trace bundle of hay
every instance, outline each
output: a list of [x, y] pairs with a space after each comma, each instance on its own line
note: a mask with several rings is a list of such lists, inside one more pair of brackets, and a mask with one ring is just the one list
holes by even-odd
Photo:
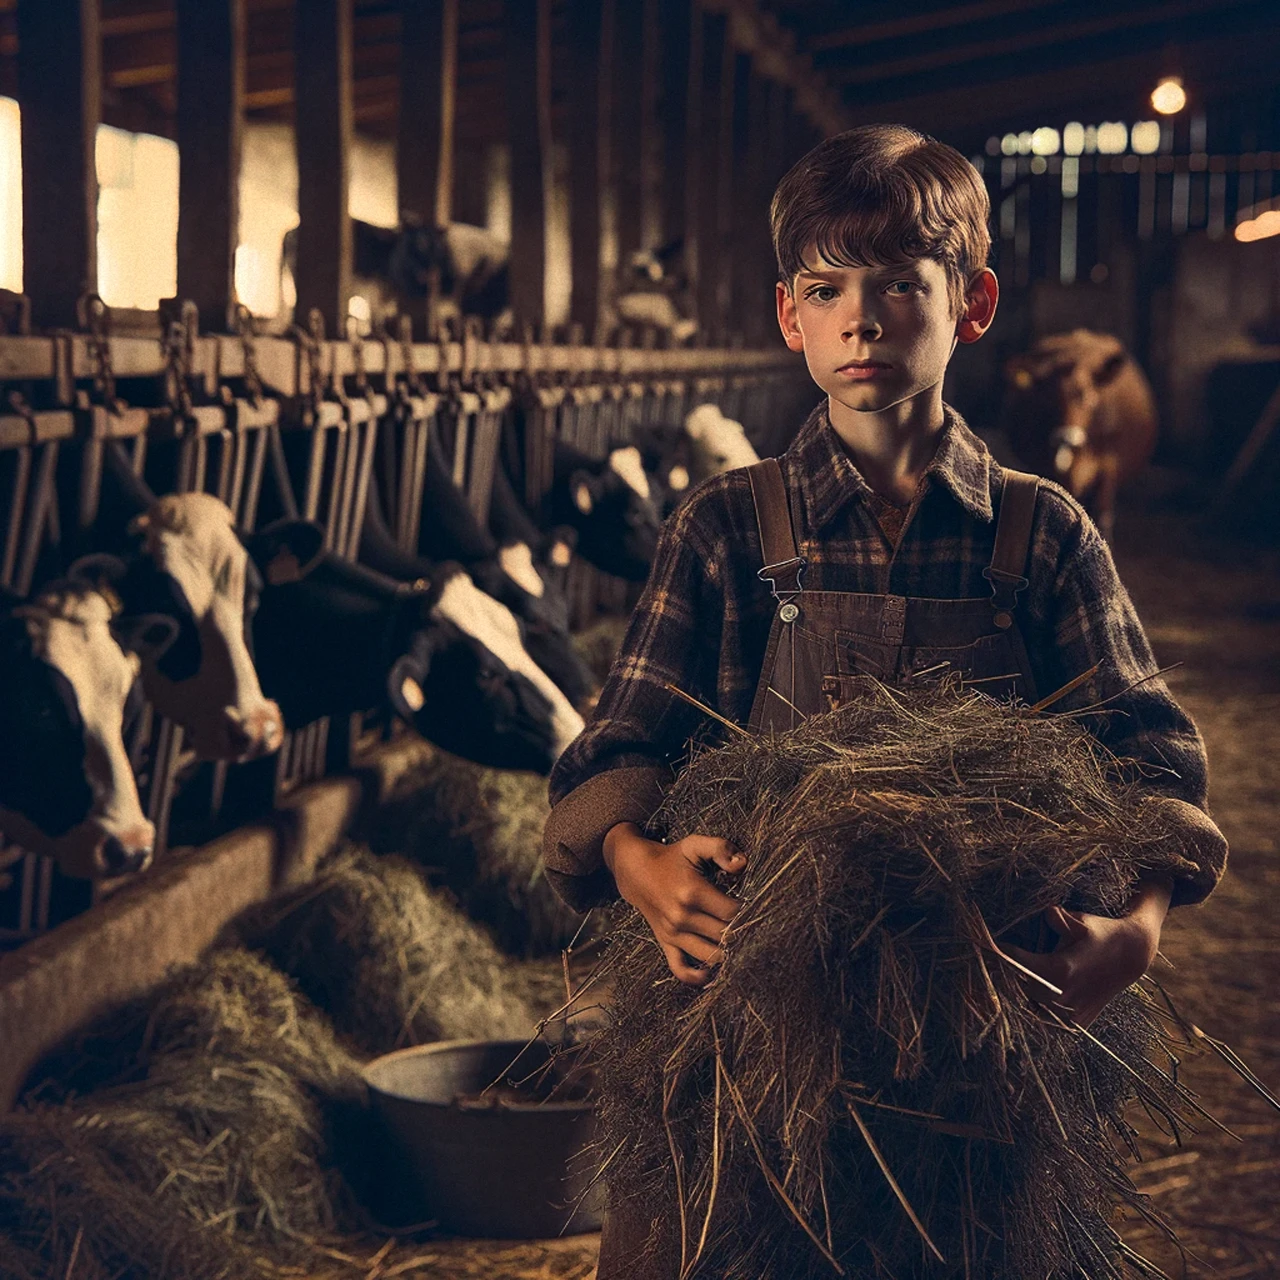
[[747, 872], [728, 889], [743, 900], [718, 978], [701, 991], [676, 982], [641, 917], [627, 909], [614, 940], [615, 1019], [597, 1042], [602, 1097], [600, 1145], [616, 1211], [644, 1246], [624, 1270], [629, 1275], [791, 1280], [820, 1276], [1044, 1278], [1117, 1275], [1124, 1250], [1110, 1224], [1117, 1199], [1137, 1202], [1113, 1139], [1128, 1134], [1121, 1112], [1133, 1095], [1177, 1126], [1192, 1101], [1173, 1081], [1154, 1011], [1136, 987], [1112, 1002], [1087, 1033], [1067, 1026], [1028, 999], [1024, 978], [995, 942], [1055, 903], [1106, 915], [1120, 912], [1139, 873], [1178, 866], [1178, 838], [1074, 721], [1038, 717], [950, 687], [895, 692], [870, 683], [861, 700], [777, 737], [740, 737], [691, 761], [652, 825], [672, 840], [695, 832], [727, 838], [748, 856]]
[[400, 858], [374, 855], [353, 845], [320, 870], [311, 883], [276, 898], [242, 917], [236, 924], [241, 938], [295, 980], [303, 993], [330, 1017], [339, 1032], [368, 1057], [440, 1039], [531, 1037], [540, 1018], [553, 1011], [564, 999], [558, 972], [547, 975], [528, 964], [513, 964], [443, 891], [428, 888], [418, 868]]
[[306, 1242], [331, 1235], [354, 1210], [333, 1164], [334, 1123], [340, 1109], [360, 1106], [364, 1088], [355, 1061], [338, 1045], [324, 1019], [294, 992], [286, 978], [243, 950], [224, 950], [174, 977], [154, 995], [140, 1034], [134, 1009], [124, 1015], [125, 1047], [114, 1067], [119, 1083], [63, 1106], [39, 1106], [0, 1120], [0, 1224], [5, 1232], [0, 1273], [29, 1280], [50, 1275], [180, 1277], [184, 1280], [266, 1274], [269, 1264], [307, 1256]]
[[584, 918], [563, 904], [545, 878], [541, 839], [549, 811], [546, 779], [532, 773], [486, 768], [440, 751], [401, 783], [396, 795], [377, 820], [377, 829], [367, 832], [370, 844], [379, 851], [395, 850], [414, 860], [453, 894], [470, 917], [485, 924], [503, 949], [512, 955], [541, 956], [557, 953], [575, 940]]

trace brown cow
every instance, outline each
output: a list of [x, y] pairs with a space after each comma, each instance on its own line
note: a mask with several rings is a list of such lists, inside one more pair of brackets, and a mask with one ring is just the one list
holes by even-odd
[[1109, 542], [1113, 534], [1116, 492], [1121, 484], [1142, 470], [1152, 458], [1158, 431], [1153, 395], [1145, 375], [1115, 336], [1081, 329], [1040, 339], [1029, 352], [1012, 358], [1006, 365], [1005, 431], [1023, 465], [1060, 483], [1084, 504]]

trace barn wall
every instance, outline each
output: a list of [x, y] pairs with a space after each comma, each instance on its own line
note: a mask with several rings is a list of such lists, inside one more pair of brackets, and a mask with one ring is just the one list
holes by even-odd
[[[1207, 404], [1210, 373], [1220, 365], [1280, 362], [1280, 253], [1275, 239], [1246, 243], [1192, 235], [1178, 244], [1169, 311], [1169, 398], [1174, 411], [1168, 428], [1181, 453], [1193, 458], [1207, 458], [1220, 465], [1243, 440], [1259, 407], [1241, 405], [1238, 414], [1227, 413], [1228, 406]], [[1227, 432], [1227, 438], [1213, 439], [1215, 423]]]

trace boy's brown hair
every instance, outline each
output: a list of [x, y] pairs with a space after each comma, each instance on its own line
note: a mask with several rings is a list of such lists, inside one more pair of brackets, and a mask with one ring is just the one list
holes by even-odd
[[927, 257], [945, 267], [953, 311], [962, 311], [967, 283], [986, 263], [991, 243], [987, 224], [991, 206], [984, 184], [969, 161], [955, 149], [904, 125], [867, 125], [828, 138], [809, 151], [781, 180], [771, 204], [771, 226], [780, 279], [789, 289], [811, 246], [832, 266], [879, 266]]

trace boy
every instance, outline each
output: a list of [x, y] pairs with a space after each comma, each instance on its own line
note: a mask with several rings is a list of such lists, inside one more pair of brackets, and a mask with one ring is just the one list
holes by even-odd
[[989, 201], [977, 174], [958, 151], [901, 126], [867, 126], [825, 140], [781, 181], [770, 213], [778, 263], [777, 312], [781, 333], [825, 395], [779, 463], [728, 472], [702, 485], [666, 524], [652, 570], [591, 723], [554, 767], [544, 849], [549, 873], [561, 896], [581, 910], [621, 894], [645, 916], [677, 979], [698, 986], [712, 980], [737, 903], [702, 876], [705, 863], [741, 873], [746, 860], [720, 840], [695, 835], [666, 846], [641, 834], [692, 735], [706, 731], [706, 717], [666, 688], [672, 684], [740, 725], [783, 728], [849, 694], [860, 672], [899, 683], [942, 662], [989, 690], [1034, 702], [1095, 671], [1053, 705], [1056, 712], [1106, 702], [1106, 713], [1087, 720], [1107, 749], [1147, 764], [1143, 784], [1175, 809], [1187, 832], [1180, 876], [1140, 882], [1124, 917], [1115, 920], [1052, 909], [1044, 921], [1058, 938], [1053, 953], [1018, 956], [1064, 992], [1056, 1006], [1084, 1024], [1153, 961], [1169, 904], [1200, 901], [1225, 868], [1226, 843], [1205, 812], [1206, 766], [1200, 735], [1169, 694], [1105, 544], [1082, 508], [1058, 486], [1002, 469], [942, 397], [943, 372], [957, 344], [980, 340], [995, 318], [999, 283], [987, 266]]

